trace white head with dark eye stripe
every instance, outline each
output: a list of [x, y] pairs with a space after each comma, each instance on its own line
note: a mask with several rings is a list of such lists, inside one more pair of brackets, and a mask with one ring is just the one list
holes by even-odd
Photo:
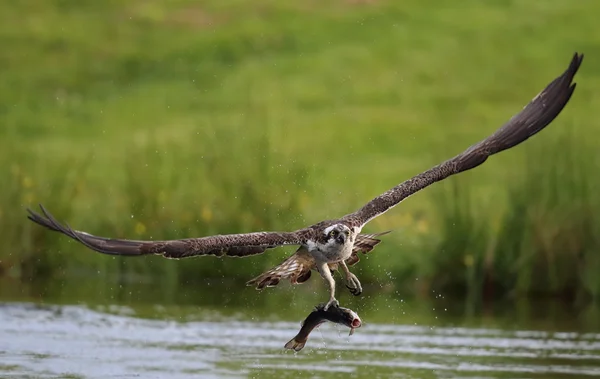
[[352, 250], [357, 232], [356, 228], [352, 229], [348, 226], [342, 223], [336, 223], [334, 224], [328, 224], [327, 228], [320, 229], [314, 240], [307, 241], [307, 248], [318, 261], [338, 262], [347, 259], [352, 254]]
[[343, 224], [334, 224], [324, 229], [324, 234], [323, 239], [326, 245], [343, 245], [352, 240], [352, 233], [349, 227]]

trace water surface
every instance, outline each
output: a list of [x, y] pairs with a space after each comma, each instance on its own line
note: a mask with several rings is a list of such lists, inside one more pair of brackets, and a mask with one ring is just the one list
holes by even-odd
[[[179, 288], [179, 302], [167, 301], [151, 282], [141, 285], [88, 284], [100, 294], [101, 301], [91, 301], [93, 294], [81, 297], [82, 282], [63, 282], [59, 291], [37, 292], [38, 287], [3, 281], [0, 295], [4, 300], [0, 307], [0, 376], [15, 378], [199, 378], [291, 378], [306, 377], [347, 378], [349, 374], [358, 378], [575, 378], [600, 376], [600, 337], [596, 309], [592, 307], [578, 308], [555, 302], [500, 303], [476, 307], [438, 296], [428, 300], [405, 300], [399, 295], [390, 293], [358, 299], [340, 298], [343, 304], [359, 311], [365, 325], [349, 338], [347, 327], [325, 324], [312, 334], [304, 350], [298, 353], [283, 350], [283, 345], [298, 332], [300, 322], [319, 299], [322, 291], [287, 289], [258, 293], [253, 290], [191, 291]], [[119, 297], [116, 293], [129, 293]]]

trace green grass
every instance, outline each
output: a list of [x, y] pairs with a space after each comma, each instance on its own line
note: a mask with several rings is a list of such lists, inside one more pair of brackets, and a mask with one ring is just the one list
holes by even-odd
[[600, 284], [595, 273], [600, 269], [597, 251], [600, 246], [599, 227], [600, 203], [595, 195], [600, 179], [594, 173], [597, 159], [594, 145], [563, 132], [555, 141], [530, 149], [525, 165], [510, 175], [503, 209], [488, 203], [478, 210], [474, 209], [475, 202], [470, 195], [468, 186], [455, 180], [449, 182], [453, 190], [437, 191], [441, 235], [421, 269], [434, 273], [431, 279], [433, 288], [457, 288], [479, 298], [487, 295], [510, 294], [517, 295], [530, 294], [560, 296], [573, 298], [590, 295], [596, 298], [600, 295]]
[[[483, 166], [407, 200], [402, 206], [370, 223], [365, 231], [396, 230], [356, 270], [366, 281], [399, 286], [422, 291], [437, 285], [442, 288], [480, 288], [471, 293], [482, 293], [483, 270], [503, 247], [514, 262], [543, 256], [528, 236], [510, 239], [521, 246], [503, 245], [510, 213], [555, 212], [557, 228], [579, 228], [562, 224], [562, 220], [585, 222], [586, 237], [579, 238], [592, 260], [596, 241], [589, 235], [597, 224], [566, 196], [558, 199], [545, 192], [545, 202], [530, 203], [533, 183], [514, 184], [512, 179], [548, 164], [546, 158], [532, 153], [574, 128], [573, 156], [579, 156], [579, 141], [589, 141], [588, 158], [594, 161], [593, 142], [600, 131], [596, 108], [600, 75], [597, 63], [600, 40], [596, 19], [600, 6], [593, 1], [495, 2], [393, 1], [260, 2], [178, 1], [97, 2], [53, 0], [40, 4], [25, 0], [0, 4], [0, 69], [0, 173], [6, 181], [0, 194], [0, 234], [8, 247], [0, 251], [0, 265], [9, 276], [60, 275], [79, 269], [96, 276], [152, 273], [174, 284], [227, 274], [245, 280], [283, 258], [282, 251], [244, 260], [195, 259], [184, 263], [157, 259], [123, 260], [92, 254], [70, 241], [27, 223], [24, 208], [40, 202], [75, 228], [102, 235], [157, 239], [270, 229], [289, 229], [348, 213], [382, 191], [456, 153], [495, 130], [565, 68], [574, 50], [586, 53], [574, 99], [551, 127], [522, 146], [493, 158]], [[533, 264], [504, 264], [517, 278], [502, 286], [524, 292], [535, 286], [527, 281]], [[562, 283], [559, 261], [553, 261], [547, 283]], [[598, 289], [590, 270], [577, 285]], [[593, 177], [595, 164], [580, 166], [580, 178]], [[466, 215], [460, 204], [468, 204], [476, 214]], [[550, 169], [539, 175], [561, 174]], [[561, 154], [551, 154], [559, 165]], [[445, 195], [448, 210], [439, 201]]]

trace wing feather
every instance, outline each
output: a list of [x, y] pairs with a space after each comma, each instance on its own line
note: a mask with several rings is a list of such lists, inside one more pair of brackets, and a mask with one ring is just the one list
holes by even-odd
[[375, 198], [354, 213], [344, 216], [343, 220], [355, 226], [362, 227], [370, 220], [382, 214], [399, 203], [406, 198], [432, 184], [455, 174], [471, 169], [480, 165], [490, 156], [517, 145], [540, 131], [558, 116], [571, 97], [576, 85], [572, 81], [583, 60], [583, 54], [575, 53], [568, 67], [564, 73], [555, 79], [526, 105], [523, 110], [514, 116], [493, 134], [480, 142], [470, 147], [462, 153], [400, 184]]
[[[247, 286], [254, 286], [259, 290], [268, 287], [272, 287], [278, 285], [282, 279], [289, 279], [292, 284], [300, 284], [306, 282], [311, 276], [311, 271], [316, 269], [316, 263], [314, 258], [304, 247], [300, 247], [296, 252], [285, 260], [280, 264], [273, 268], [247, 282]], [[353, 265], [359, 261], [358, 253], [365, 253], [370, 252], [381, 240], [374, 238], [380, 236], [390, 233], [390, 231], [373, 234], [359, 234], [354, 244], [352, 255], [345, 261], [349, 265]], [[338, 270], [338, 263], [330, 263], [329, 266], [331, 271]]]
[[209, 255], [222, 256], [243, 257], [262, 253], [268, 249], [284, 245], [299, 245], [305, 243], [311, 232], [308, 228], [294, 232], [261, 232], [242, 234], [219, 235], [197, 238], [161, 241], [148, 241], [108, 238], [95, 236], [81, 231], [73, 230], [70, 226], [59, 223], [41, 204], [40, 206], [43, 216], [29, 209], [28, 218], [34, 222], [51, 230], [59, 232], [79, 242], [85, 246], [100, 253], [112, 255], [135, 256], [152, 254], [161, 255], [167, 258], [180, 258]]
[[247, 286], [254, 286], [259, 290], [264, 289], [262, 288], [276, 286], [283, 279], [289, 279], [292, 284], [299, 284], [304, 282], [310, 278], [312, 269], [316, 267], [314, 258], [312, 256], [305, 248], [301, 247], [292, 255], [277, 266], [271, 269], [247, 282]]
[[375, 246], [381, 242], [382, 240], [375, 238], [389, 233], [392, 231], [386, 231], [381, 233], [369, 234], [361, 234], [357, 235], [353, 248], [351, 256], [345, 261], [348, 266], [352, 266], [360, 261], [359, 253], [365, 254], [373, 250]]

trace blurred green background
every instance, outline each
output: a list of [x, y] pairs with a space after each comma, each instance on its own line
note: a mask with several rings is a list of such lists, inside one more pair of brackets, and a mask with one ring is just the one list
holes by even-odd
[[[362, 281], [382, 290], [425, 295], [443, 292], [477, 299], [502, 296], [558, 296], [575, 299], [600, 296], [600, 222], [598, 132], [600, 30], [597, 25], [600, 4], [591, 0], [508, 1], [381, 0], [279, 1], [129, 1], [51, 0], [47, 1], [4, 1], [0, 6], [0, 175], [3, 179], [0, 195], [0, 275], [21, 280], [40, 278], [93, 277], [104, 281], [159, 280], [174, 289], [183, 284], [231, 281], [237, 286], [282, 260], [294, 248], [284, 248], [245, 260], [204, 258], [173, 262], [158, 257], [119, 259], [90, 252], [78, 244], [27, 222], [25, 208], [42, 204], [73, 227], [93, 234], [138, 239], [165, 239], [264, 230], [286, 230], [349, 213], [383, 191], [457, 153], [493, 132], [566, 68], [574, 51], [586, 53], [576, 92], [564, 112], [544, 132], [516, 148], [490, 159], [485, 165], [426, 189], [367, 226], [365, 232], [393, 230], [370, 256], [353, 269]], [[324, 291], [320, 278], [305, 286]]]

